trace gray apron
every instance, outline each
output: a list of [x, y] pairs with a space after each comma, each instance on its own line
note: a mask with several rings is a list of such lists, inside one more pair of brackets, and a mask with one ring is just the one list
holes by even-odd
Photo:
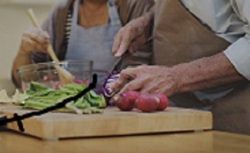
[[80, 0], [77, 0], [74, 5], [74, 9], [72, 21], [70, 38], [67, 51], [65, 58], [67, 60], [81, 60], [86, 61], [90, 60], [94, 61], [93, 68], [95, 73], [97, 71], [98, 79], [98, 83], [101, 84], [104, 78], [107, 71], [109, 71], [116, 60], [112, 53], [112, 48], [114, 37], [121, 27], [121, 23], [119, 17], [115, 2], [115, 0], [108, 0], [107, 5], [108, 7], [109, 21], [107, 25], [99, 26], [86, 29], [78, 24], [78, 11]]
[[[171, 66], [201, 58], [202, 57], [211, 56], [224, 50], [231, 44], [218, 36], [217, 36], [206, 27], [199, 22], [178, 0], [158, 0], [156, 4], [156, 8], [154, 28], [154, 52], [156, 64], [161, 65]], [[211, 107], [211, 111], [213, 112], [214, 122], [214, 129], [250, 134], [250, 83], [246, 81], [244, 82], [239, 82], [207, 90], [204, 90], [200, 93], [206, 93], [206, 94], [219, 92], [224, 93], [221, 91], [229, 91], [231, 94], [225, 94], [215, 98], [213, 102], [209, 101], [205, 101], [192, 92], [182, 93], [169, 97], [177, 106], [182, 107], [202, 108], [207, 107]]]

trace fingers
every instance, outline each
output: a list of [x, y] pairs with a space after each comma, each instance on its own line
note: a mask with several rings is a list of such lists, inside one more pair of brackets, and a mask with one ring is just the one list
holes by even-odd
[[122, 31], [118, 33], [116, 37], [115, 36], [115, 40], [113, 46], [112, 51], [115, 57], [118, 58], [122, 56], [128, 49], [134, 36], [132, 34], [130, 29], [122, 29]]
[[112, 53], [115, 55], [119, 49], [119, 48], [121, 44], [122, 39], [122, 35], [120, 31], [119, 31], [114, 38], [114, 42], [112, 48]]
[[[145, 75], [141, 75], [139, 74], [144, 74], [143, 71], [143, 69], [147, 68], [147, 66], [143, 65], [140, 66], [132, 68], [128, 68], [124, 70], [120, 73], [120, 77], [119, 78], [111, 87], [115, 92], [116, 89], [120, 89], [124, 84], [124, 87], [120, 90], [118, 94], [128, 91], [139, 91], [145, 87], [149, 81], [150, 79], [146, 77], [143, 76]], [[129, 79], [130, 80], [125, 86], [124, 83], [128, 81]]]
[[39, 44], [44, 45], [49, 43], [49, 36], [46, 32], [38, 30], [38, 29], [31, 28], [25, 32], [24, 35], [27, 35], [25, 36], [29, 37]]
[[138, 91], [142, 88], [144, 87], [144, 81], [139, 79], [134, 79], [136, 80], [133, 80], [128, 83], [122, 88], [118, 94], [129, 91]]
[[130, 43], [132, 44], [130, 45], [128, 50], [130, 54], [131, 53], [135, 53], [138, 49], [138, 48], [135, 42], [132, 42], [134, 43]]
[[130, 44], [130, 41], [127, 39], [123, 39], [125, 40], [122, 40], [118, 50], [116, 54], [115, 55], [116, 58], [118, 58], [122, 56], [128, 49]]
[[144, 86], [144, 88], [142, 88], [140, 92], [143, 94], [156, 94], [157, 92], [157, 95], [159, 91], [158, 87], [160, 86], [153, 85], [149, 83], [148, 82], [147, 86]]
[[37, 45], [37, 43], [32, 39], [28, 37], [24, 37], [22, 40], [23, 42], [22, 46], [24, 46], [22, 49], [27, 52], [32, 51], [43, 51], [47, 50], [46, 46]]
[[[128, 24], [124, 27], [120, 29], [120, 30], [115, 37], [114, 43], [112, 49], [112, 51], [116, 58], [117, 57], [121, 57], [130, 47], [131, 43], [135, 41], [141, 34], [140, 28], [137, 23], [136, 25], [134, 22], [140, 22], [135, 20], [136, 21], [133, 21], [129, 24]], [[134, 46], [133, 48], [135, 48]]]
[[48, 47], [49, 42], [49, 40], [50, 42], [48, 33], [39, 30], [33, 27], [31, 27], [27, 29], [23, 34], [21, 48], [26, 52], [36, 51], [41, 52], [46, 52]]
[[136, 78], [136, 75], [135, 71], [136, 73], [136, 68], [128, 68], [122, 71], [121, 72], [119, 77], [116, 82], [115, 82], [111, 85], [111, 89], [116, 90], [114, 89], [119, 89], [128, 79], [132, 79]]
[[31, 38], [32, 39], [39, 44], [44, 45], [48, 44], [49, 42], [49, 34], [48, 36], [47, 32], [41, 31], [35, 28], [31, 27], [29, 29], [25, 31], [24, 35]]
[[136, 53], [134, 52], [138, 51], [138, 49], [139, 47], [144, 45], [145, 41], [146, 40], [144, 35], [140, 35], [142, 36], [138, 36], [137, 39], [133, 40], [130, 45], [128, 51], [131, 53]]
[[[178, 83], [176, 80], [176, 75], [174, 75], [172, 71], [168, 68], [160, 66], [152, 66], [143, 65], [133, 68], [128, 68], [122, 71], [119, 78], [111, 88], [115, 91], [119, 90], [122, 86], [124, 86], [119, 92], [118, 94], [129, 91], [138, 91], [142, 93], [143, 94], [156, 94], [163, 93], [167, 95], [172, 95], [178, 91]], [[123, 84], [126, 82], [129, 81], [126, 85]]]

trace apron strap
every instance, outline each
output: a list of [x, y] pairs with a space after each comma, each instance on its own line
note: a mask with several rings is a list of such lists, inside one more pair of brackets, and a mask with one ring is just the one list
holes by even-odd
[[80, 0], [76, 0], [74, 3], [73, 14], [72, 21], [73, 25], [72, 23], [73, 26], [75, 24], [76, 26], [78, 21], [78, 17], [79, 3], [82, 1]]
[[108, 7], [110, 22], [111, 25], [121, 25], [120, 19], [116, 5], [116, 0], [108, 0], [108, 4], [107, 2]]

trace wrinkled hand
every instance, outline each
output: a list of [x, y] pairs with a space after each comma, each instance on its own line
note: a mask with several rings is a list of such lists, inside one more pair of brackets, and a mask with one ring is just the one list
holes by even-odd
[[50, 41], [49, 36], [47, 32], [41, 31], [33, 27], [30, 27], [23, 33], [22, 38], [20, 49], [21, 49], [22, 53], [26, 54], [30, 54], [33, 51], [45, 53], [47, 52], [49, 41]]
[[171, 68], [159, 66], [147, 66], [143, 65], [145, 66], [141, 66], [133, 68], [128, 68], [122, 71], [119, 78], [112, 86], [114, 90], [121, 87], [126, 81], [132, 79], [131, 81], [124, 85], [124, 87], [120, 90], [120, 94], [121, 93], [128, 91], [132, 91], [134, 90], [142, 92], [140, 93], [145, 93], [154, 94], [163, 93], [167, 95], [168, 96], [172, 95], [178, 91], [178, 85], [179, 83], [178, 76], [175, 72], [171, 70]]
[[133, 20], [126, 25], [127, 26], [122, 27], [116, 35], [114, 39], [114, 43], [112, 49], [112, 51], [115, 57], [120, 57], [127, 51], [129, 51], [131, 53], [132, 53], [139, 49], [137, 48], [144, 44], [148, 38], [146, 31], [145, 33], [148, 24], [147, 21], [147, 16], [138, 18]]

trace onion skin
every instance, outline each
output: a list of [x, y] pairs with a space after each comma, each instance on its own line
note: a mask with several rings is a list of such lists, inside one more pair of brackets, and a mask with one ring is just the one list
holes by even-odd
[[114, 92], [110, 87], [111, 84], [116, 81], [119, 77], [119, 72], [114, 71], [111, 73], [107, 73], [106, 78], [105, 76], [105, 80], [101, 88], [101, 91], [105, 98], [108, 99], [112, 98], [115, 94], [115, 90]]
[[116, 81], [119, 77], [119, 71], [111, 71], [113, 72], [108, 72], [103, 83], [101, 88], [99, 89], [95, 89], [95, 92], [96, 90], [98, 94], [102, 94], [103, 95], [108, 106], [113, 106], [114, 104], [114, 100], [113, 98], [118, 91], [119, 90], [114, 90], [110, 88], [111, 84]]

